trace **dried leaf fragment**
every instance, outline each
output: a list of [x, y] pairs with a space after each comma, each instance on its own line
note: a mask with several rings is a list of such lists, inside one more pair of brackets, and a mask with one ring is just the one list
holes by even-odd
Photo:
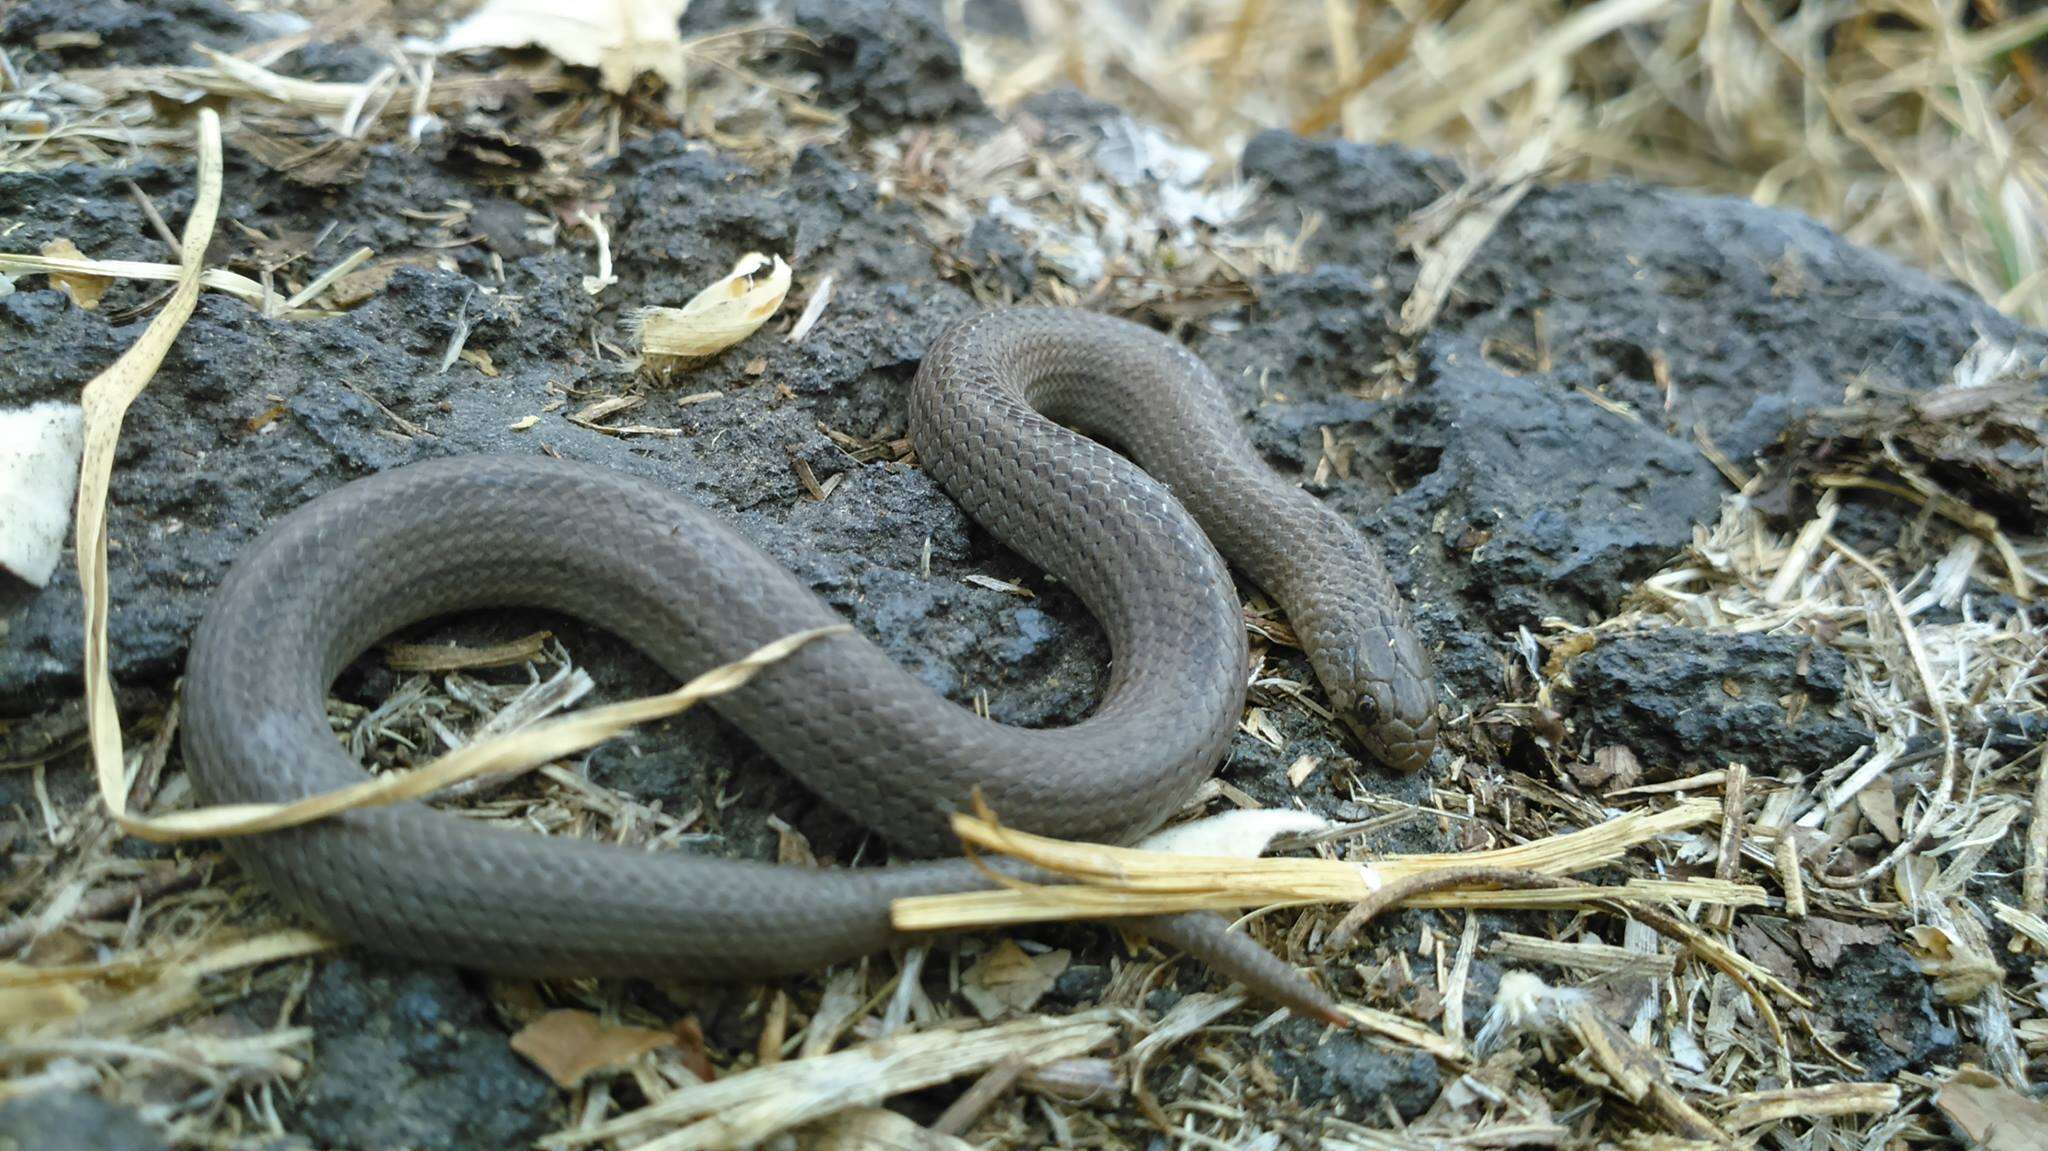
[[548, 1012], [524, 1027], [509, 1040], [513, 1049], [535, 1064], [561, 1087], [572, 1088], [592, 1073], [618, 1068], [657, 1048], [676, 1045], [678, 1037], [670, 1032], [604, 1022], [596, 1015], [579, 1010], [561, 1009]]
[[2048, 1145], [2048, 1106], [2017, 1092], [1992, 1075], [1980, 1069], [1965, 1066], [1937, 1094], [1934, 1104], [1973, 1145], [1987, 1151], [2030, 1151]]
[[679, 24], [690, 0], [600, 0], [586, 4], [566, 4], [556, 0], [488, 0], [483, 7], [448, 30], [440, 46], [445, 52], [488, 47], [516, 48], [531, 45], [541, 47], [567, 64], [597, 68], [602, 88], [623, 95], [642, 72], [654, 72], [671, 88], [682, 86], [684, 69], [683, 46]]
[[961, 993], [984, 1019], [994, 1019], [1006, 1013], [1028, 1011], [1053, 985], [1069, 964], [1070, 953], [1062, 949], [1033, 957], [1011, 940], [1005, 938], [962, 975]]
[[963, 582], [990, 590], [1025, 598], [1035, 598], [1035, 593], [1021, 584], [1005, 581], [995, 577], [980, 573], [972, 573], [961, 578]]
[[[102, 297], [114, 281], [113, 277], [79, 272], [53, 272], [47, 274], [51, 283], [71, 297], [82, 309], [90, 311], [96, 309]], [[86, 256], [68, 238], [60, 238], [45, 245], [40, 251], [43, 256], [61, 259], [84, 260]]]
[[1941, 927], [1930, 925], [1915, 925], [1905, 930], [1912, 944], [1909, 948], [1922, 972], [1933, 980], [1933, 990], [1943, 1001], [1953, 1004], [1966, 1003], [2003, 982], [2005, 971], [1996, 960]]
[[715, 354], [748, 338], [776, 313], [790, 288], [792, 273], [790, 266], [779, 257], [751, 253], [741, 258], [725, 277], [700, 292], [681, 308], [644, 308], [639, 315], [641, 352], [648, 356], [701, 357]]

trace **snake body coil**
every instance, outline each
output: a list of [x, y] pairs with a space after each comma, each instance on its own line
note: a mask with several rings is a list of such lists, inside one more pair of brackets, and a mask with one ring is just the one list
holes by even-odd
[[[1404, 770], [1426, 763], [1436, 734], [1429, 663], [1406, 625], [1400, 598], [1368, 540], [1257, 460], [1208, 369], [1178, 344], [1137, 325], [1082, 312], [1014, 309], [957, 322], [931, 348], [913, 388], [910, 435], [920, 460], [972, 517], [1077, 592], [1107, 632], [1114, 662], [1099, 709], [1081, 724], [1049, 731], [1004, 727], [942, 699], [857, 634], [817, 640], [714, 705], [820, 796], [911, 853], [940, 854], [952, 843], [946, 820], [978, 788], [1008, 825], [1073, 838], [1123, 841], [1154, 828], [1214, 769], [1240, 716], [1248, 669], [1238, 601], [1217, 547], [1285, 605], [1335, 706], [1374, 753]], [[185, 757], [203, 798], [213, 803], [286, 802], [364, 778], [328, 730], [323, 700], [338, 671], [387, 633], [428, 617], [476, 607], [526, 605], [557, 609], [621, 633], [676, 677], [689, 677], [795, 631], [840, 621], [804, 584], [698, 505], [639, 479], [540, 458], [473, 458], [416, 464], [345, 485], [284, 517], [235, 565], [193, 641], [186, 686]], [[906, 895], [972, 889], [986, 882], [959, 860], [870, 869], [800, 869], [527, 835], [404, 803], [233, 842], [237, 855], [288, 902], [354, 941], [410, 956], [525, 974], [661, 973], [686, 978], [754, 978], [818, 967], [902, 941], [889, 927], [888, 902]], [[1158, 933], [1221, 954], [1205, 917], [1177, 917]], [[1277, 997], [1292, 991], [1240, 953], [1236, 969]], [[1118, 442], [1148, 472], [1087, 436]]]

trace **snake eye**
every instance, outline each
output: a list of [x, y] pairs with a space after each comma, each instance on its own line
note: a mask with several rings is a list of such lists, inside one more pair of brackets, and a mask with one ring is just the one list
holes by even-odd
[[1376, 727], [1379, 722], [1381, 710], [1377, 700], [1368, 695], [1359, 697], [1355, 704], [1356, 722], [1367, 730]]

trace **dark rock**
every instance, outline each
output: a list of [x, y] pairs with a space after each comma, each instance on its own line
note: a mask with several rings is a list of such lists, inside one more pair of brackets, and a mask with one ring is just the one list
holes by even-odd
[[1656, 776], [1693, 768], [1715, 769], [1735, 761], [1787, 772], [1813, 771], [1836, 764], [1873, 739], [1872, 733], [1841, 707], [1846, 664], [1839, 652], [1804, 637], [1786, 635], [1710, 633], [1687, 628], [1667, 628], [1608, 638], [1569, 664], [1579, 734], [1594, 746], [1622, 744], [1631, 748]]
[[470, 1148], [523, 1146], [557, 1124], [555, 1091], [543, 1075], [511, 1050], [505, 1032], [496, 1024], [483, 997], [446, 969], [344, 959], [323, 966], [307, 993], [306, 1020], [315, 1030], [314, 1056], [292, 1115], [295, 1129], [321, 1145], [371, 1151], [400, 1147], [423, 1151], [466, 1151]]
[[128, 1110], [84, 1091], [55, 1091], [22, 1097], [0, 1105], [0, 1151], [162, 1151], [169, 1146], [162, 1136]]
[[294, 77], [328, 82], [355, 83], [366, 81], [389, 61], [373, 45], [343, 40], [336, 41], [319, 41], [302, 45], [272, 67]]
[[796, 0], [794, 24], [815, 42], [813, 66], [821, 79], [820, 95], [827, 104], [846, 107], [857, 125], [871, 132], [885, 132], [908, 124], [927, 123], [986, 111], [977, 91], [965, 81], [958, 49], [946, 32], [939, 4], [932, 0]]
[[[0, 15], [0, 46], [18, 52], [13, 61], [18, 70], [41, 71], [90, 62], [90, 66], [188, 64], [202, 63], [192, 48], [194, 42], [225, 51], [237, 50], [258, 37], [257, 23], [223, 0], [100, 0], [86, 5], [64, 0], [26, 0]], [[39, 38], [52, 47], [38, 47]]]
[[1927, 979], [1909, 953], [1894, 942], [1853, 945], [1844, 948], [1835, 967], [1808, 989], [1814, 999], [1825, 1006], [1823, 1026], [1838, 1034], [1835, 1044], [1862, 1066], [1865, 1080], [1887, 1082], [1906, 1069], [1924, 1074], [1933, 1066], [1953, 1063], [1958, 1047], [1958, 1031], [1940, 1017]]
[[777, 19], [783, 6], [774, 0], [693, 0], [684, 12], [679, 29], [686, 40], [726, 29], [756, 24]]
[[1373, 1122], [1384, 1114], [1383, 1100], [1406, 1120], [1417, 1118], [1434, 1102], [1441, 1088], [1441, 1076], [1434, 1059], [1419, 1051], [1389, 1049], [1351, 1032], [1337, 1032], [1324, 1037], [1325, 1027], [1310, 1020], [1291, 1018], [1268, 1032], [1261, 1044], [1273, 1069], [1282, 1079], [1296, 1082], [1303, 1102], [1329, 1101], [1341, 1115]]
[[1036, 255], [1028, 250], [1011, 230], [994, 218], [982, 217], [972, 225], [966, 238], [962, 258], [970, 276], [987, 276], [996, 287], [1013, 299], [1026, 297], [1037, 280]]
[[1078, 1007], [1099, 1002], [1111, 981], [1111, 970], [1104, 965], [1092, 963], [1076, 963], [1071, 965], [1057, 978], [1048, 994], [1048, 1000]]
[[[1498, 630], [1534, 624], [1549, 614], [1587, 621], [1607, 615], [1631, 586], [1663, 565], [1689, 541], [1693, 524], [1712, 516], [1723, 489], [1720, 478], [1696, 451], [1581, 398], [1488, 368], [1472, 347], [1436, 344], [1424, 369], [1428, 381], [1415, 398], [1395, 408], [1390, 435], [1412, 454], [1439, 451], [1436, 468], [1401, 495], [1390, 510], [1415, 528], [1442, 525], [1438, 541], [1447, 559], [1463, 559], [1449, 575], [1464, 598]], [[1456, 429], [1440, 441], [1424, 429]]]
[[1097, 142], [1106, 138], [1111, 125], [1128, 115], [1121, 109], [1069, 87], [1062, 87], [1028, 96], [1017, 106], [1018, 120], [1036, 131], [1043, 140], [1056, 146], [1078, 141]]
[[[1696, 426], [1739, 461], [1763, 449], [1801, 412], [1840, 399], [1844, 384], [1860, 376], [1917, 391], [1941, 379], [1979, 336], [2041, 348], [2044, 341], [1974, 296], [1844, 240], [1806, 217], [1741, 201], [1607, 182], [1539, 187], [1508, 215], [1461, 277], [1430, 342], [1492, 347], [1509, 368], [1560, 392], [1580, 387], [1629, 406], [1647, 426], [1687, 444]], [[1327, 217], [1316, 238], [1321, 257], [1389, 277], [1396, 301], [1412, 286], [1413, 268], [1393, 232], [1409, 214], [1462, 181], [1443, 160], [1401, 149], [1315, 142], [1268, 132], [1247, 145], [1242, 167], [1278, 193], [1265, 208], [1268, 218], [1298, 220], [1305, 209]]]
[[1028, 39], [1032, 30], [1031, 22], [1019, 0], [966, 0], [963, 6], [963, 19], [968, 31], [982, 35], [1003, 36], [1019, 40]]

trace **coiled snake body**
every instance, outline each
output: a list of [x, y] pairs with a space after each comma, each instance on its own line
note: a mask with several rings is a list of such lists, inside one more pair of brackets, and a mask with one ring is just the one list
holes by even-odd
[[[1074, 310], [1013, 309], [973, 316], [950, 327], [923, 360], [910, 403], [916, 455], [963, 508], [1001, 540], [1075, 589], [1108, 634], [1114, 666], [1097, 712], [1067, 729], [1003, 727], [941, 698], [855, 633], [816, 640], [715, 705], [807, 786], [902, 849], [928, 856], [952, 844], [947, 819], [978, 788], [1007, 825], [1073, 838], [1123, 841], [1155, 828], [1215, 766], [1240, 716], [1248, 669], [1238, 601], [1218, 549], [1282, 603], [1334, 705], [1373, 754], [1404, 770], [1426, 763], [1436, 736], [1430, 666], [1374, 547], [1336, 515], [1271, 472], [1254, 456], [1215, 377], [1181, 345], [1135, 324]], [[204, 800], [222, 803], [290, 801], [364, 777], [328, 730], [323, 699], [338, 671], [388, 632], [435, 615], [482, 606], [527, 605], [562, 610], [618, 632], [681, 678], [839, 617], [789, 573], [699, 506], [642, 480], [541, 458], [488, 457], [422, 463], [354, 481], [278, 521], [233, 567], [193, 641], [186, 685], [185, 757]], [[237, 855], [288, 902], [345, 936], [377, 949], [501, 971], [535, 974], [661, 973], [683, 978], [752, 978], [813, 968], [896, 944], [887, 905], [899, 896], [976, 888], [987, 882], [960, 860], [863, 869], [802, 869], [522, 834], [406, 803], [233, 842]], [[1205, 915], [1148, 921], [1146, 927], [1287, 1002], [1304, 1001], [1300, 978]], [[1088, 436], [1118, 443], [1146, 472]]]

